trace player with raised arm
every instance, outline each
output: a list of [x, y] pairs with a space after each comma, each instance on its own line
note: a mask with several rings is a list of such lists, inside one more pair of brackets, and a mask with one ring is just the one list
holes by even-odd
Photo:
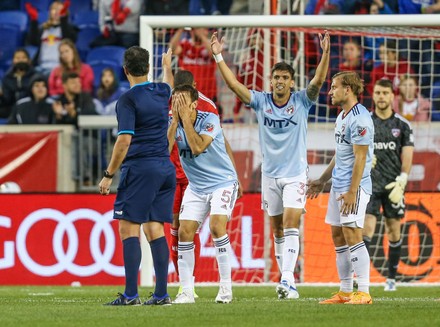
[[[365, 217], [365, 212], [372, 190], [372, 184], [370, 175], [373, 153], [374, 126], [369, 111], [357, 101], [364, 88], [363, 82], [357, 73], [347, 71], [334, 74], [329, 94], [333, 105], [338, 105], [343, 109], [336, 119], [335, 130], [336, 152], [329, 165], [319, 179], [309, 182], [308, 197], [315, 198], [323, 189], [328, 180], [332, 179], [332, 183], [325, 222], [331, 225], [332, 238], [335, 246], [337, 271], [341, 282], [339, 291], [330, 298], [320, 302], [320, 304], [372, 304], [372, 299], [369, 293], [370, 273], [370, 260], [368, 251], [362, 239], [362, 233]], [[353, 269], [358, 279], [358, 292], [353, 293]]]
[[400, 115], [394, 112], [392, 107], [394, 95], [392, 82], [384, 78], [375, 83], [373, 91], [373, 99], [375, 106], [375, 110], [372, 115], [375, 130], [374, 147], [375, 164], [371, 172], [373, 187], [373, 193], [367, 208], [367, 212], [363, 234], [364, 242], [368, 248], [375, 231], [377, 218], [381, 216], [381, 207], [385, 219], [389, 250], [388, 255], [388, 277], [385, 284], [385, 291], [396, 291], [395, 283], [398, 264], [400, 259], [402, 241], [401, 236], [401, 225], [400, 221], [405, 215], [404, 191], [407, 183], [408, 175], [411, 169], [414, 147], [412, 130], [409, 122]]
[[179, 277], [182, 288], [182, 292], [178, 295], [173, 303], [195, 303], [193, 291], [194, 285], [193, 275], [194, 263], [194, 235], [206, 218], [210, 213], [210, 229], [214, 244], [220, 279], [220, 285], [218, 294], [215, 300], [218, 303], [228, 303], [232, 301], [232, 287], [230, 254], [232, 250], [226, 228], [231, 216], [238, 192], [238, 181], [234, 166], [227, 153], [219, 118], [216, 114], [198, 111], [197, 109], [198, 91], [190, 85], [180, 85], [173, 89], [172, 109], [173, 113], [168, 131], [169, 148], [170, 152], [175, 142], [177, 143], [181, 162], [189, 183], [183, 197], [179, 218], [180, 224], [179, 230], [178, 257]]
[[274, 234], [275, 255], [281, 275], [281, 279], [275, 290], [280, 298], [294, 299], [299, 297], [294, 280], [294, 270], [299, 252], [299, 229], [300, 219], [304, 209], [306, 200], [307, 166], [306, 135], [309, 110], [317, 99], [321, 88], [326, 78], [329, 63], [330, 37], [326, 30], [324, 36], [319, 34], [320, 43], [323, 53], [315, 75], [308, 85], [307, 89], [296, 92], [292, 90], [295, 86], [294, 77], [294, 70], [289, 64], [282, 62], [276, 64], [272, 67], [270, 80], [272, 92], [261, 92], [250, 90], [239, 81], [224, 61], [221, 53], [223, 49], [224, 39], [219, 42], [216, 32], [211, 37], [211, 49], [220, 71], [227, 85], [238, 97], [241, 101], [255, 110], [259, 126], [260, 146], [263, 155], [262, 172], [262, 195], [264, 208], [270, 217], [272, 229]]
[[114, 206], [114, 219], [119, 219], [119, 232], [123, 245], [123, 252], [125, 275], [125, 292], [106, 305], [141, 305], [138, 293], [138, 274], [141, 261], [140, 232], [141, 225], [150, 245], [156, 279], [155, 291], [145, 305], [171, 305], [171, 300], [167, 292], [169, 251], [164, 232], [164, 223], [172, 223], [172, 206], [176, 182], [174, 165], [170, 162], [167, 138], [168, 124], [168, 102], [171, 95], [171, 86], [167, 83], [172, 83], [171, 58], [171, 50], [162, 56], [165, 83], [148, 83], [149, 61], [149, 52], [137, 45], [125, 50], [123, 67], [131, 88], [120, 97], [116, 105], [116, 112], [118, 123], [118, 136], [114, 146], [110, 162], [99, 185], [101, 195], [109, 195], [113, 176], [121, 165], [121, 174]]
[[[175, 144], [171, 153], [170, 154], [171, 160], [176, 168], [176, 191], [174, 199], [173, 212], [173, 222], [170, 229], [171, 241], [170, 253], [177, 273], [179, 273], [178, 268], [178, 239], [179, 217], [180, 208], [182, 203], [183, 196], [188, 184], [188, 180], [180, 162], [177, 144]], [[177, 87], [181, 85], [190, 85], [196, 88], [196, 83], [194, 79], [194, 75], [189, 70], [178, 70], [174, 76], [174, 86]], [[210, 112], [218, 115], [217, 107], [212, 100], [208, 98], [198, 90], [197, 110], [204, 112]], [[201, 246], [200, 242], [199, 231], [197, 231], [194, 237], [194, 249], [195, 255], [194, 276], [196, 276], [196, 271], [200, 255], [200, 250]], [[235, 164], [232, 150], [225, 136], [225, 142], [226, 150], [235, 168]], [[239, 187], [237, 198], [240, 198], [242, 193], [241, 187]], [[178, 293], [182, 293], [182, 289], [180, 286]], [[194, 293], [195, 298], [199, 297]]]

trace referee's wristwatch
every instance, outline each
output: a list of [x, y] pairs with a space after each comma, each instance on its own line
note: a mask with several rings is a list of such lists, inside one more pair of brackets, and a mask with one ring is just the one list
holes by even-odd
[[112, 179], [114, 175], [115, 174], [110, 174], [108, 170], [104, 170], [103, 175], [106, 179], [107, 178]]

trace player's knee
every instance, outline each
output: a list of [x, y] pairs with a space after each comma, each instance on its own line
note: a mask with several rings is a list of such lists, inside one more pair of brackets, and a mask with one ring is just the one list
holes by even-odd
[[189, 225], [184, 223], [181, 223], [178, 230], [178, 238], [180, 242], [189, 242], [193, 241], [195, 232], [193, 228]]

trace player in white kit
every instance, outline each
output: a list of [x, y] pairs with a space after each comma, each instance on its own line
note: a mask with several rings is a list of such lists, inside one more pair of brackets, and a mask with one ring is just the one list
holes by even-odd
[[176, 141], [178, 147], [181, 163], [189, 182], [183, 197], [179, 218], [180, 224], [179, 228], [178, 259], [179, 277], [182, 289], [173, 303], [194, 303], [193, 283], [194, 255], [194, 235], [207, 216], [210, 215], [210, 229], [215, 248], [220, 278], [220, 285], [218, 294], [215, 300], [219, 303], [228, 303], [232, 301], [232, 288], [230, 254], [232, 250], [226, 229], [227, 223], [231, 216], [237, 196], [238, 184], [236, 172], [231, 160], [226, 151], [224, 138], [218, 115], [213, 113], [198, 111], [197, 107], [198, 91], [190, 85], [179, 85], [173, 90], [172, 111], [172, 117], [168, 131], [169, 149], [171, 150]]
[[261, 92], [250, 90], [238, 80], [223, 60], [221, 53], [223, 49], [224, 38], [220, 43], [215, 32], [211, 39], [211, 49], [223, 78], [230, 89], [239, 97], [241, 101], [255, 110], [259, 126], [260, 149], [263, 155], [262, 172], [262, 190], [263, 206], [270, 217], [272, 229], [274, 233], [274, 242], [275, 254], [282, 278], [276, 288], [279, 299], [293, 299], [299, 297], [296, 287], [293, 273], [299, 253], [299, 223], [306, 203], [307, 163], [307, 152], [306, 145], [307, 123], [309, 111], [318, 97], [320, 89], [325, 81], [329, 63], [330, 38], [326, 30], [324, 35], [319, 34], [322, 56], [314, 77], [305, 90], [293, 91], [295, 85], [294, 78], [294, 70], [289, 64], [282, 62], [275, 64], [272, 68], [270, 81], [272, 92]]
[[[336, 119], [335, 130], [336, 152], [329, 165], [320, 178], [309, 183], [308, 196], [314, 199], [322, 191], [327, 181], [331, 178], [332, 183], [325, 222], [331, 225], [332, 236], [335, 247], [337, 268], [340, 281], [340, 290], [330, 298], [320, 302], [320, 304], [373, 304], [369, 293], [370, 271], [370, 258], [362, 237], [366, 208], [372, 193], [372, 184], [370, 175], [374, 145], [374, 127], [370, 112], [358, 102], [358, 97], [364, 90], [363, 82], [356, 72], [344, 71], [334, 75], [329, 93], [333, 105], [339, 105], [343, 109]], [[353, 293], [353, 269], [357, 276], [358, 282], [358, 292]]]

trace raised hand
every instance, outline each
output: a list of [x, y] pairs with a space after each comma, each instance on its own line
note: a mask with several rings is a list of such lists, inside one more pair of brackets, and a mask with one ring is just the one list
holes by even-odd
[[320, 32], [319, 35], [320, 44], [322, 51], [323, 49], [323, 53], [329, 53], [330, 49], [330, 36], [327, 30], [324, 31], [324, 37]]
[[216, 32], [214, 32], [211, 37], [211, 50], [214, 55], [218, 54], [222, 52], [225, 40], [223, 36], [219, 42], [217, 35], [219, 34]]
[[172, 52], [171, 48], [168, 48], [167, 52], [162, 54], [162, 66], [171, 67], [172, 56]]
[[71, 1], [69, 0], [65, 0], [63, 6], [60, 11], [59, 14], [62, 17], [66, 15], [70, 6]]
[[38, 12], [36, 8], [32, 6], [32, 4], [27, 2], [26, 4], [25, 2], [25, 7], [26, 11], [28, 14], [31, 20], [34, 21], [38, 19]]

